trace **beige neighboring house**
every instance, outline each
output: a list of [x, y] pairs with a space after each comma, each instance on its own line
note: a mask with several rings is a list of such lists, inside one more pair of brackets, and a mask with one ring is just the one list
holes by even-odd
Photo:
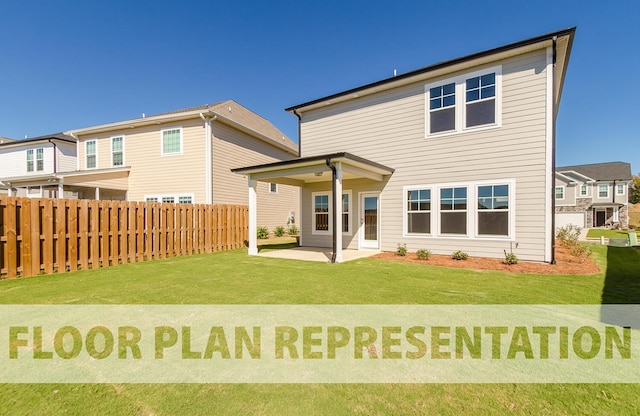
[[[250, 230], [255, 227], [260, 211], [260, 197], [254, 189], [264, 182], [279, 182], [302, 186], [301, 245], [332, 248], [334, 262], [343, 261], [342, 249], [395, 251], [399, 244], [406, 244], [408, 250], [429, 249], [434, 253], [448, 255], [460, 249], [472, 256], [502, 258], [511, 248], [521, 260], [555, 262], [553, 221], [555, 125], [575, 30], [571, 28], [443, 62], [285, 109], [299, 118], [301, 157], [295, 160], [253, 166], [238, 164], [234, 171], [249, 178], [250, 210]], [[249, 243], [249, 254], [258, 254], [255, 238]]]
[[[267, 120], [232, 100], [135, 119], [67, 131], [66, 134], [77, 138], [77, 171], [81, 179], [74, 188], [80, 198], [185, 203], [248, 204], [245, 179], [231, 173], [230, 169], [239, 164], [265, 163], [295, 158], [298, 154], [298, 146]], [[261, 215], [258, 220], [260, 225], [272, 228], [279, 225], [285, 226], [297, 221], [299, 213], [299, 188], [285, 184], [263, 183], [258, 190], [261, 197]]]

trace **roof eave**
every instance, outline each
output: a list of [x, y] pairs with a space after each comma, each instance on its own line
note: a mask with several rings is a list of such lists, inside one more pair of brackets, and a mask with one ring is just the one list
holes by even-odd
[[[422, 78], [429, 78], [434, 72], [491, 56], [505, 53], [514, 50], [540, 44], [540, 47], [550, 46], [554, 38], [570, 36], [565, 59], [568, 60], [576, 27], [550, 33], [480, 52], [454, 59], [441, 62], [396, 76], [334, 94], [284, 109], [290, 113], [306, 111], [365, 95], [418, 81]], [[564, 65], [559, 86], [561, 90], [567, 65]]]

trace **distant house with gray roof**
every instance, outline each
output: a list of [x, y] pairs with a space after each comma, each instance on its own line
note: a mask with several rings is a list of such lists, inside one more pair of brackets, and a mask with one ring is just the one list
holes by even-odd
[[629, 186], [632, 182], [631, 164], [624, 162], [609, 162], [605, 163], [590, 164], [560, 167], [556, 168], [555, 186], [556, 228], [562, 227], [570, 224], [585, 228], [612, 226], [618, 225], [624, 228], [628, 227], [629, 222], [628, 207]]

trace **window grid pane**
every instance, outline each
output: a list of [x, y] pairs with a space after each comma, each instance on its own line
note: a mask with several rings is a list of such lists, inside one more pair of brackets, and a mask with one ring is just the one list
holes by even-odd
[[174, 197], [170, 196], [171, 197], [162, 197], [162, 202], [165, 203], [174, 203], [175, 200]]
[[178, 198], [178, 202], [182, 204], [191, 204], [192, 202], [192, 198], [189, 196], [181, 196]]
[[173, 130], [169, 130], [163, 131], [163, 153], [165, 154], [180, 153], [181, 149], [181, 144], [180, 131], [178, 128]]
[[89, 168], [95, 168], [96, 166], [96, 142], [94, 141], [90, 141], [86, 142], [86, 167]]

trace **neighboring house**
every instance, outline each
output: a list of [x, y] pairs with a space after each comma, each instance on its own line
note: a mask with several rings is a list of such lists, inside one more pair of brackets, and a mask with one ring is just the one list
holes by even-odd
[[610, 226], [618, 224], [623, 228], [627, 228], [629, 224], [628, 192], [632, 179], [631, 167], [629, 163], [621, 162], [602, 163], [560, 167], [556, 168], [555, 191], [556, 221], [556, 229], [571, 224], [584, 228]]
[[552, 33], [434, 65], [295, 106], [286, 110], [299, 118], [301, 156], [296, 160], [235, 168], [234, 172], [249, 177], [250, 237], [249, 254], [257, 254], [255, 231], [261, 200], [255, 189], [258, 182], [277, 182], [302, 186], [301, 245], [333, 248], [333, 261], [341, 262], [343, 249], [377, 249], [394, 252], [399, 244], [406, 244], [409, 250], [428, 249], [437, 254], [450, 254], [460, 249], [470, 255], [500, 258], [513, 246], [515, 254], [522, 260], [554, 262], [553, 212], [555, 124], [575, 28]]
[[[234, 101], [229, 101], [85, 128], [71, 130], [65, 133], [77, 138], [77, 163], [73, 187], [79, 198], [185, 203], [248, 204], [246, 181], [230, 172], [230, 168], [239, 164], [257, 164], [289, 159], [298, 155], [298, 146], [268, 121]], [[261, 197], [260, 225], [272, 228], [278, 225], [285, 226], [299, 216], [299, 188], [283, 184], [263, 183], [258, 191]]]
[[[73, 130], [58, 134], [0, 144], [0, 187], [8, 188], [4, 193], [15, 196], [190, 203], [247, 204], [246, 180], [230, 171], [235, 165], [274, 162], [298, 156], [298, 146], [268, 121], [234, 101], [230, 100], [211, 105], [207, 105], [146, 117]], [[258, 189], [261, 202], [260, 225], [270, 228], [295, 223], [300, 211], [299, 187], [284, 184], [264, 183]]]
[[63, 133], [44, 136], [21, 140], [0, 142], [0, 186], [6, 189], [6, 193], [11, 196], [46, 197], [63, 197], [60, 174], [76, 168], [76, 139]]
[[2, 144], [15, 141], [15, 139], [6, 138], [4, 137], [0, 137], [0, 144]]

